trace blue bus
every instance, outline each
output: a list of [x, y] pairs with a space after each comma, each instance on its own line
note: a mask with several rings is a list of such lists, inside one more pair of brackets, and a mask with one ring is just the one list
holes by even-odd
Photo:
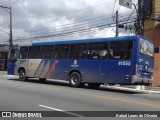
[[50, 79], [65, 80], [69, 81], [70, 86], [75, 87], [81, 87], [85, 84], [92, 88], [96, 88], [103, 84], [120, 84], [126, 85], [141, 84], [145, 84], [150, 83], [153, 79], [152, 74], [154, 66], [154, 46], [152, 42], [146, 38], [141, 36], [126, 36], [122, 37], [100, 38], [89, 39], [75, 40], [62, 41], [42, 42], [34, 42], [28, 45], [18, 44], [14, 45], [9, 54], [8, 63], [8, 75], [18, 75], [20, 80], [26, 80], [29, 78], [39, 78], [40, 81], [46, 81], [46, 79]]

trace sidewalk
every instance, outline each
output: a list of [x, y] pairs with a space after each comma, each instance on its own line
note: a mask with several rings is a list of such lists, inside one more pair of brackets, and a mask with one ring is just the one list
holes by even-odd
[[0, 71], [0, 78], [11, 79], [11, 78], [18, 79], [18, 77], [13, 75], [7, 75], [7, 71]]
[[115, 85], [113, 86], [106, 86], [107, 88], [116, 89], [130, 91], [138, 92], [151, 93], [160, 94], [160, 87], [155, 87], [149, 86], [151, 87], [147, 86], [135, 85], [125, 85], [121, 86], [119, 85]]
[[0, 75], [7, 75], [7, 71], [0, 71]]

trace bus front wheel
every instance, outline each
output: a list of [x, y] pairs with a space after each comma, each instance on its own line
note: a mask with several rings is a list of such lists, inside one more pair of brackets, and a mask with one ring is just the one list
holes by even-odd
[[69, 76], [69, 83], [71, 87], [80, 87], [81, 85], [81, 77], [79, 73], [78, 72], [74, 72], [70, 74], [72, 75]]
[[88, 83], [88, 86], [93, 89], [99, 88], [98, 87], [102, 84], [99, 83]]
[[20, 69], [19, 72], [19, 79], [22, 81], [24, 81], [28, 79], [26, 76], [26, 73], [24, 69]]

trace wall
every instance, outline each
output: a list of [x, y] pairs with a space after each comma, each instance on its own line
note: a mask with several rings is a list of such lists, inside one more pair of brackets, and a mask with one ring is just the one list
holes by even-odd
[[[160, 0], [153, 0], [152, 9], [152, 13], [150, 17], [145, 21], [144, 26], [144, 36], [152, 40], [155, 46], [155, 47], [159, 47], [160, 45], [160, 23], [156, 21], [150, 20], [153, 19], [157, 19], [160, 15]], [[160, 88], [160, 53], [156, 53], [155, 55], [154, 66], [155, 67], [153, 75], [154, 81], [153, 79], [152, 85], [155, 86], [159, 86]]]
[[154, 79], [152, 83], [152, 86], [160, 87], [160, 53], [156, 53], [155, 56], [155, 63], [154, 64], [155, 68], [153, 73], [153, 77]]

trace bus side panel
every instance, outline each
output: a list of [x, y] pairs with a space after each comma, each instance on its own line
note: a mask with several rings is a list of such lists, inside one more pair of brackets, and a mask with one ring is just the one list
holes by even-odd
[[42, 70], [45, 70], [43, 69], [42, 69], [42, 65], [45, 69], [44, 65], [44, 61], [41, 59], [29, 59], [27, 66], [28, 65], [27, 67], [26, 65], [28, 72], [28, 77], [35, 77], [39, 78], [43, 78], [45, 77], [40, 75], [42, 75]]
[[53, 79], [66, 80], [68, 79], [68, 76], [67, 72], [68, 74], [67, 70], [69, 69], [70, 61], [71, 60], [55, 59], [57, 60], [53, 60], [50, 64], [50, 66], [46, 75], [48, 75], [45, 77]]
[[[81, 75], [82, 79], [82, 82], [89, 83], [91, 82], [96, 83], [100, 83], [101, 81], [100, 75], [101, 67], [101, 60], [76, 60], [72, 59], [74, 60], [56, 60], [56, 63], [55, 68], [52, 72], [52, 74], [49, 78], [55, 79], [68, 80], [69, 74], [69, 72], [74, 71], [79, 71]], [[51, 64], [49, 69], [52, 69], [52, 65]], [[54, 62], [53, 63], [54, 65]]]
[[20, 68], [24, 68], [26, 73], [27, 78], [28, 76], [28, 59], [18, 59], [16, 63], [15, 70], [15, 75], [18, 75], [18, 71]]
[[87, 83], [92, 83], [90, 82], [97, 83], [101, 83], [101, 79], [100, 75], [101, 69], [101, 60], [84, 60], [79, 64], [80, 66], [80, 70], [83, 71], [84, 77], [83, 81]]
[[7, 69], [8, 75], [14, 75], [15, 63], [16, 62], [8, 62], [8, 71]]
[[92, 82], [93, 83], [101, 83], [100, 73], [101, 69], [101, 60], [76, 60], [72, 59], [74, 60], [68, 60], [70, 61], [69, 64], [67, 63], [68, 68], [66, 69], [68, 69], [67, 72], [69, 72], [73, 70], [73, 71], [75, 70], [80, 72], [82, 80], [82, 82], [88, 83]]
[[[109, 61], [105, 60], [107, 61], [103, 61], [102, 66], [103, 83], [121, 84], [131, 84], [131, 76], [132, 70], [131, 61], [129, 60], [107, 60]], [[127, 77], [128, 75], [128, 79], [126, 79]]]

